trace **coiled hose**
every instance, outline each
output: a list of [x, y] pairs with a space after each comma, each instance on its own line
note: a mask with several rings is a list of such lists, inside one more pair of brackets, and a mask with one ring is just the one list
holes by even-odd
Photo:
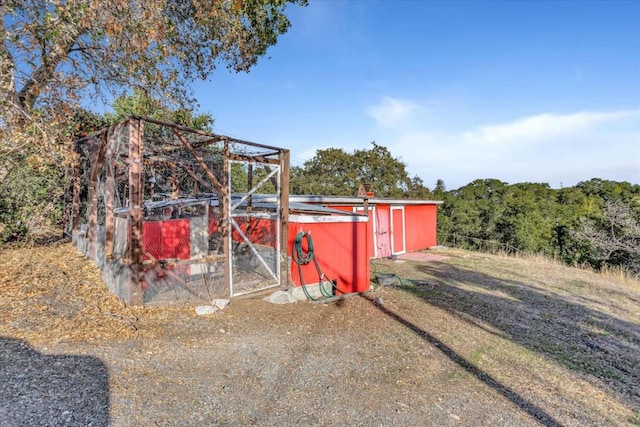
[[[292, 253], [292, 259], [298, 266], [300, 280], [305, 296], [312, 301], [316, 301], [334, 297], [336, 290], [344, 294], [347, 294], [336, 286], [336, 282], [328, 279], [321, 270], [316, 256], [312, 238], [309, 232], [300, 231], [295, 238]], [[309, 292], [306, 286], [302, 270], [302, 266], [310, 263], [313, 260], [319, 279], [319, 286], [322, 297], [320, 298], [314, 298]], [[325, 281], [331, 284], [331, 290], [329, 291], [325, 288], [324, 283]], [[307, 243], [307, 248], [306, 253], [303, 247], [303, 239], [306, 239]]]

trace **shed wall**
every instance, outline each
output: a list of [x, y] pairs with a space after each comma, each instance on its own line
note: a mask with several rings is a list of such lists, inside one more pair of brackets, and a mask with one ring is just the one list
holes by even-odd
[[[367, 243], [367, 256], [370, 260], [376, 257], [376, 252], [375, 248], [376, 242], [374, 235], [375, 231], [373, 226], [378, 224], [373, 217], [376, 215], [375, 206], [371, 205], [368, 207], [369, 213], [369, 219], [367, 223], [367, 231], [366, 235], [368, 240]], [[356, 205], [329, 205], [326, 207], [333, 209], [340, 210], [348, 212], [353, 212], [359, 214], [364, 214], [364, 206], [360, 204]]]
[[[367, 231], [367, 222], [333, 222], [301, 223], [289, 222], [288, 256], [293, 257], [295, 235], [302, 231], [310, 232], [314, 247], [314, 252], [321, 270], [329, 280], [336, 280], [338, 288], [346, 293], [368, 291], [370, 284], [370, 275], [369, 260], [367, 254], [367, 246], [369, 239]], [[306, 284], [315, 284], [319, 282], [319, 277], [315, 266], [313, 262], [302, 266], [302, 274]], [[296, 287], [301, 285], [300, 275], [297, 264], [292, 259], [291, 266], [291, 277]], [[302, 246], [306, 251], [306, 240]]]
[[[367, 226], [367, 233], [366, 235], [368, 240], [367, 245], [367, 258], [372, 259], [376, 257], [375, 252], [375, 245], [376, 243], [374, 226], [378, 223], [375, 219], [375, 207], [369, 206], [368, 208], [369, 212]], [[359, 206], [355, 208], [355, 212], [359, 214], [364, 214], [364, 207], [359, 207]]]
[[[400, 253], [426, 249], [437, 244], [437, 204], [402, 205], [398, 204], [394, 205], [375, 203], [373, 212], [375, 219], [370, 216], [368, 227], [368, 257], [373, 258], [382, 258], [392, 256], [392, 237], [396, 238], [395, 247], [393, 253]], [[395, 212], [396, 227], [394, 227], [394, 232], [404, 229], [404, 252], [402, 248], [402, 241], [401, 236], [391, 236], [391, 210], [392, 206], [396, 208], [402, 206], [404, 207], [404, 222], [402, 227], [400, 212]], [[361, 209], [357, 212], [362, 213], [362, 205], [358, 204], [341, 205], [333, 204], [326, 207], [346, 211], [353, 211], [355, 207]]]
[[437, 205], [407, 205], [405, 208], [405, 214], [406, 252], [424, 249], [437, 245], [436, 225], [437, 209]]

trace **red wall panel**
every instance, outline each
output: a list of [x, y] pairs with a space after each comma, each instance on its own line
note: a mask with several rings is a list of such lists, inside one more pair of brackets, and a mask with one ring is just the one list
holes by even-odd
[[143, 249], [157, 259], [165, 259], [169, 258], [186, 259], [190, 259], [190, 223], [188, 219], [173, 219], [175, 220], [157, 221], [149, 221], [143, 222], [143, 236], [142, 241]]
[[[259, 218], [250, 218], [249, 222], [244, 217], [236, 217], [235, 219], [238, 224], [240, 229], [245, 233], [251, 242], [268, 246], [275, 247], [276, 239], [277, 238], [276, 229], [277, 224], [275, 220]], [[209, 221], [209, 234], [211, 235], [217, 232], [217, 220], [212, 218]], [[232, 240], [240, 242], [244, 240], [234, 227], [232, 235]], [[247, 235], [247, 225], [250, 221], [251, 226]]]
[[[370, 276], [369, 261], [367, 254], [367, 246], [368, 240], [366, 222], [344, 222], [330, 223], [326, 222], [310, 223], [297, 223], [289, 222], [288, 256], [293, 256], [294, 245], [293, 244], [297, 234], [301, 231], [310, 232], [314, 247], [314, 253], [317, 259], [321, 270], [329, 280], [337, 280], [337, 287], [344, 292], [363, 292], [369, 289]], [[319, 283], [319, 277], [315, 266], [313, 262], [302, 267], [302, 274], [306, 284]], [[291, 266], [291, 275], [295, 285], [300, 287], [301, 283], [298, 266], [293, 260]], [[302, 247], [306, 250], [306, 239]]]
[[[370, 205], [368, 209], [369, 213], [367, 225], [367, 232], [366, 236], [367, 240], [367, 257], [370, 259], [375, 258], [374, 237], [373, 239], [374, 233], [374, 209]], [[360, 214], [364, 214], [364, 207], [357, 206], [356, 213]]]
[[349, 212], [353, 212], [353, 206], [351, 205], [328, 205], [325, 207], [332, 209], [344, 211]]
[[437, 245], [436, 227], [437, 209], [437, 205], [408, 205], [405, 206], [406, 250], [411, 251], [425, 249], [429, 247]]

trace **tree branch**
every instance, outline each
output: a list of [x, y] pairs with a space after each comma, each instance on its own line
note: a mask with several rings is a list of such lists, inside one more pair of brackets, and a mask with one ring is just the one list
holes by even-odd
[[[83, 29], [80, 23], [83, 17], [79, 16], [75, 19], [75, 24], [65, 23], [60, 19], [53, 25], [58, 33], [63, 35], [52, 39], [56, 41], [47, 54], [44, 51], [40, 60], [40, 66], [34, 71], [21, 89], [18, 94], [18, 101], [21, 106], [26, 107], [32, 107], [40, 95], [41, 90], [52, 78], [58, 66], [65, 61], [82, 33]], [[58, 17], [66, 11], [57, 8], [57, 13]]]
[[4, 21], [6, 12], [6, 7], [2, 1], [0, 1], [0, 91], [4, 92], [11, 98], [15, 98], [15, 63], [12, 55], [7, 46], [7, 33], [4, 25]]

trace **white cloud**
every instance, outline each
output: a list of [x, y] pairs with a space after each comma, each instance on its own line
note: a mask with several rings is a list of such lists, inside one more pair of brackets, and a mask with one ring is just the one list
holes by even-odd
[[616, 122], [639, 116], [637, 111], [623, 111], [619, 112], [581, 112], [567, 115], [543, 114], [517, 120], [511, 123], [498, 125], [484, 126], [466, 136], [471, 139], [478, 139], [486, 143], [498, 144], [517, 143], [525, 143], [545, 140], [567, 136], [597, 127], [608, 122]]
[[[402, 157], [407, 164], [409, 172], [421, 176], [428, 185], [433, 185], [438, 178], [443, 179], [449, 188], [456, 188], [477, 179], [496, 178], [510, 183], [521, 182], [546, 182], [552, 186], [569, 185], [595, 177], [640, 183], [640, 110], [603, 112], [592, 111], [567, 114], [554, 114], [546, 113], [517, 119], [511, 122], [478, 126], [473, 129], [458, 131], [433, 132], [428, 129], [390, 134], [385, 144], [394, 155]], [[418, 119], [411, 124], [419, 124]]]
[[389, 97], [384, 97], [381, 102], [368, 108], [367, 112], [376, 122], [379, 126], [386, 127], [395, 127], [405, 123], [420, 109], [419, 105], [411, 101], [407, 100]]
[[640, 110], [606, 111], [584, 111], [565, 114], [542, 113], [500, 122], [480, 124], [470, 127], [460, 126], [460, 121], [469, 119], [459, 113], [460, 108], [439, 108], [431, 103], [419, 103], [409, 99], [385, 98], [379, 105], [366, 111], [382, 126], [351, 126], [336, 132], [308, 137], [303, 129], [295, 136], [291, 134], [273, 141], [275, 145], [292, 148], [292, 160], [298, 165], [314, 156], [317, 150], [332, 147], [351, 152], [357, 148], [368, 148], [372, 139], [387, 147], [394, 156], [399, 157], [407, 164], [407, 171], [422, 178], [427, 186], [433, 187], [437, 179], [443, 179], [449, 189], [461, 187], [476, 179], [496, 178], [509, 183], [526, 182], [549, 183], [552, 187], [567, 186], [596, 177], [604, 179], [640, 183]]

